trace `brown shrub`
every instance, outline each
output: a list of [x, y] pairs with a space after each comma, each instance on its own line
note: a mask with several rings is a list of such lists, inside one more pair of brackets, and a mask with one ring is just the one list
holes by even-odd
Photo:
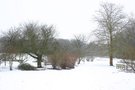
[[65, 69], [69, 69], [74, 68], [75, 64], [77, 60], [77, 56], [75, 54], [66, 52], [64, 53], [59, 53], [61, 52], [57, 53], [53, 53], [55, 54], [49, 56], [49, 61], [51, 64], [54, 70], [55, 69], [59, 69], [57, 68]]

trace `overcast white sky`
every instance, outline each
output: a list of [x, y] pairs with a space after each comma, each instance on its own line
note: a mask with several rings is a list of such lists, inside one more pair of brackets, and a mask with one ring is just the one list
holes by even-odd
[[13, 26], [17, 26], [19, 24], [26, 22], [33, 21], [37, 21], [40, 23], [51, 24], [55, 25], [59, 37], [62, 38], [70, 39], [73, 38], [73, 35], [76, 35], [81, 33], [86, 34], [90, 34], [91, 32], [95, 27], [95, 25], [93, 21], [93, 16], [96, 10], [98, 10], [101, 2], [111, 2], [115, 3], [124, 7], [124, 11], [129, 14], [132, 12], [135, 13], [135, 1], [133, 0], [0, 0], [0, 32], [6, 31], [9, 28]]

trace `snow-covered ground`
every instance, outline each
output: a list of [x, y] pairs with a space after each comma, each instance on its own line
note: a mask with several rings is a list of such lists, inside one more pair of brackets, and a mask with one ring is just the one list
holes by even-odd
[[[95, 58], [94, 62], [83, 62], [78, 66], [74, 69], [70, 70], [53, 70], [35, 71], [20, 71], [16, 70], [12, 71], [6, 71], [0, 70], [0, 90], [135, 90], [135, 74], [133, 73], [129, 73], [121, 72], [118, 70], [117, 70], [115, 66], [112, 66], [112, 67], [108, 65], [108, 58]], [[116, 60], [115, 58], [115, 62], [116, 64]]]

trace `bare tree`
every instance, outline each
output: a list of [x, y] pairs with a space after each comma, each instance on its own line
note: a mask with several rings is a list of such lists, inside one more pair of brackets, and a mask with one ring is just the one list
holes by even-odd
[[101, 7], [97, 13], [96, 17], [95, 15], [95, 20], [97, 23], [99, 27], [96, 31], [96, 36], [97, 36], [103, 41], [108, 44], [108, 48], [110, 60], [109, 64], [111, 65], [109, 66], [113, 66], [113, 39], [117, 31], [119, 31], [123, 26], [123, 24], [122, 24], [125, 18], [125, 17], [122, 11], [122, 7], [120, 7], [112, 3], [104, 3], [100, 5]]
[[8, 33], [6, 33], [3, 37], [1, 41], [1, 44], [2, 52], [0, 56], [1, 59], [6, 62], [7, 61], [9, 61], [10, 70], [12, 70], [13, 60], [17, 59], [16, 58], [16, 54], [19, 53], [19, 47], [18, 49], [19, 45], [18, 47], [19, 43], [18, 42], [20, 38], [20, 32], [18, 31], [14, 28], [10, 28]]
[[24, 50], [23, 52], [27, 53], [27, 54], [36, 59], [37, 59], [37, 67], [40, 68], [42, 67], [42, 64], [41, 63], [43, 59], [43, 55], [44, 56], [50, 53], [51, 51], [51, 46], [53, 45], [53, 41], [55, 37], [55, 30], [53, 26], [41, 25], [36, 24], [38, 23], [28, 23], [30, 24], [26, 24], [22, 26], [23, 34], [23, 39], [24, 43], [23, 44], [23, 50]]
[[80, 35], [76, 36], [78, 35], [75, 35], [75, 38], [76, 39], [72, 40], [72, 45], [74, 49], [74, 51], [76, 54], [77, 56], [78, 54], [78, 63], [79, 65], [82, 59], [85, 55], [87, 51], [86, 50], [86, 45], [87, 39], [85, 35], [81, 35], [80, 33]]

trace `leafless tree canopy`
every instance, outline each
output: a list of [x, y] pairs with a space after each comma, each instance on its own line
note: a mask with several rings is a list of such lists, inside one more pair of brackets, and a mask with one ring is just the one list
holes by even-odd
[[100, 38], [101, 41], [106, 41], [108, 44], [109, 48], [110, 64], [112, 67], [113, 63], [113, 39], [115, 35], [118, 31], [122, 29], [123, 25], [122, 23], [123, 23], [125, 17], [122, 11], [122, 8], [112, 3], [103, 3], [102, 5], [101, 3], [101, 8], [97, 12], [95, 17], [95, 21], [96, 21], [99, 27], [98, 28], [95, 32], [97, 37]]

